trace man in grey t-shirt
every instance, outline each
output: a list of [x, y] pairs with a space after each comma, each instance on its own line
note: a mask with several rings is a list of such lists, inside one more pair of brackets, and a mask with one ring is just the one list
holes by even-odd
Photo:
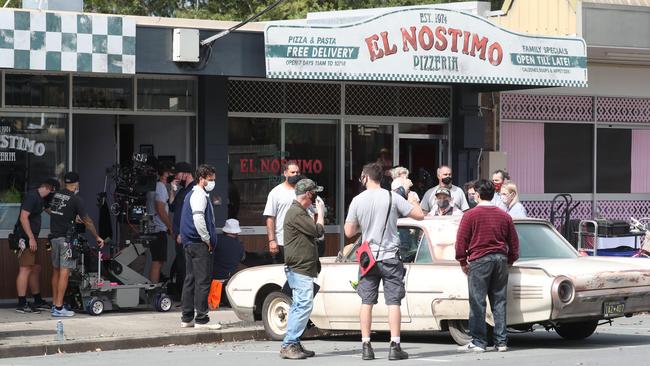
[[301, 179], [299, 164], [295, 161], [287, 161], [283, 168], [283, 174], [286, 180], [272, 189], [268, 196], [265, 208], [263, 214], [266, 218], [266, 225], [270, 252], [274, 258], [274, 263], [284, 263], [284, 247], [283, 226], [286, 213], [296, 197], [294, 188], [297, 182]]
[[425, 192], [421, 202], [421, 207], [425, 214], [437, 209], [435, 192], [440, 188], [446, 188], [450, 191], [451, 197], [451, 205], [456, 209], [463, 211], [469, 210], [469, 206], [465, 194], [461, 188], [453, 185], [452, 182], [452, 169], [444, 164], [437, 169], [437, 177], [439, 181], [439, 185], [433, 187]]
[[401, 301], [405, 295], [404, 280], [404, 267], [398, 254], [400, 242], [397, 230], [397, 218], [406, 216], [419, 220], [423, 219], [424, 215], [417, 202], [413, 199], [407, 201], [399, 195], [381, 188], [380, 182], [383, 175], [383, 167], [377, 163], [371, 163], [364, 166], [360, 180], [365, 185], [366, 190], [354, 198], [351, 203], [344, 227], [346, 237], [351, 238], [361, 232], [361, 239], [369, 242], [372, 251], [377, 261], [374, 268], [360, 278], [357, 287], [357, 291], [362, 300], [360, 315], [363, 351], [362, 358], [367, 361], [375, 358], [370, 342], [373, 305], [377, 303], [379, 283], [383, 281], [385, 302], [389, 309], [389, 325], [391, 333], [391, 339], [389, 356], [390, 360], [408, 359], [408, 354], [400, 349]]

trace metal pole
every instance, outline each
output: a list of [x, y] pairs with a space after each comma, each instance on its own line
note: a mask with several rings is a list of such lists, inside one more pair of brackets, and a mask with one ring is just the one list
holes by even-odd
[[[592, 188], [593, 186], [592, 197], [592, 218], [596, 219], [599, 215], [597, 203], [597, 160], [598, 130], [597, 114], [596, 103], [596, 97], [593, 97], [592, 101], [593, 105], [593, 169], [593, 175], [592, 177], [593, 181]], [[596, 243], [594, 243], [594, 247], [596, 247]]]

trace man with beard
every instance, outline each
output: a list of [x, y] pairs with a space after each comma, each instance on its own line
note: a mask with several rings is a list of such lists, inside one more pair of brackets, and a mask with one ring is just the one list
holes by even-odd
[[285, 181], [272, 189], [268, 195], [266, 205], [263, 214], [266, 218], [266, 225], [270, 252], [274, 258], [274, 263], [284, 263], [284, 243], [283, 226], [286, 213], [296, 197], [295, 192], [295, 184], [302, 178], [300, 175], [300, 168], [297, 162], [292, 160], [285, 163], [283, 170]]

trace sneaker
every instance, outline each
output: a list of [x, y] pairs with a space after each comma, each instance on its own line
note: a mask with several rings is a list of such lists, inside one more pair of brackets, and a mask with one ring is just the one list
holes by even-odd
[[194, 321], [187, 322], [183, 322], [182, 320], [181, 324], [181, 328], [191, 328], [195, 327], [195, 325]]
[[372, 360], [376, 357], [375, 356], [373, 349], [370, 342], [365, 342], [363, 343], [362, 356], [362, 360]]
[[401, 360], [408, 359], [408, 353], [402, 350], [400, 344], [401, 343], [390, 342], [389, 360]]
[[302, 352], [307, 356], [305, 357], [313, 357], [315, 356], [315, 352], [310, 350], [305, 349], [300, 342], [299, 344], [298, 342], [298, 346]]
[[508, 347], [505, 345], [499, 345], [501, 346], [496, 346], [494, 347], [494, 351], [501, 352], [506, 352], [508, 351]]
[[20, 305], [16, 308], [16, 312], [25, 314], [28, 313], [33, 313], [37, 314], [40, 313], [40, 310], [36, 308], [34, 308], [31, 304], [27, 303], [23, 304], [25, 305]]
[[52, 306], [51, 304], [46, 301], [41, 301], [43, 302], [34, 303], [33, 306], [37, 309], [46, 311], [51, 310]]
[[467, 344], [463, 346], [461, 346], [457, 348], [458, 352], [468, 352], [481, 353], [485, 351], [485, 349], [477, 346], [470, 342], [470, 343]]
[[288, 344], [290, 345], [282, 346], [280, 352], [280, 357], [284, 359], [303, 359], [308, 358], [306, 354], [302, 352], [301, 347], [297, 344]]
[[75, 312], [67, 309], [64, 306], [61, 310], [57, 310], [55, 306], [51, 312], [51, 315], [54, 317], [71, 317], [75, 315]]
[[207, 323], [203, 324], [197, 323], [194, 326], [194, 328], [199, 329], [218, 330], [222, 328], [221, 324], [217, 323], [211, 324]]

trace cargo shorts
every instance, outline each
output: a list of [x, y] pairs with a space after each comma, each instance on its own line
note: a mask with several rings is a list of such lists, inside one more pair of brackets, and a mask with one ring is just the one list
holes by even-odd
[[72, 252], [70, 244], [66, 242], [64, 237], [51, 238], [51, 254], [52, 264], [54, 268], [63, 268], [74, 269], [76, 266], [76, 260], [72, 258]]
[[397, 258], [389, 258], [376, 263], [374, 267], [364, 276], [360, 278], [357, 287], [357, 292], [362, 300], [362, 304], [371, 305], [378, 304], [379, 285], [381, 280], [383, 283], [383, 292], [386, 305], [401, 305], [401, 301], [405, 296], [405, 289], [404, 278], [405, 272], [403, 264], [401, 260]]

